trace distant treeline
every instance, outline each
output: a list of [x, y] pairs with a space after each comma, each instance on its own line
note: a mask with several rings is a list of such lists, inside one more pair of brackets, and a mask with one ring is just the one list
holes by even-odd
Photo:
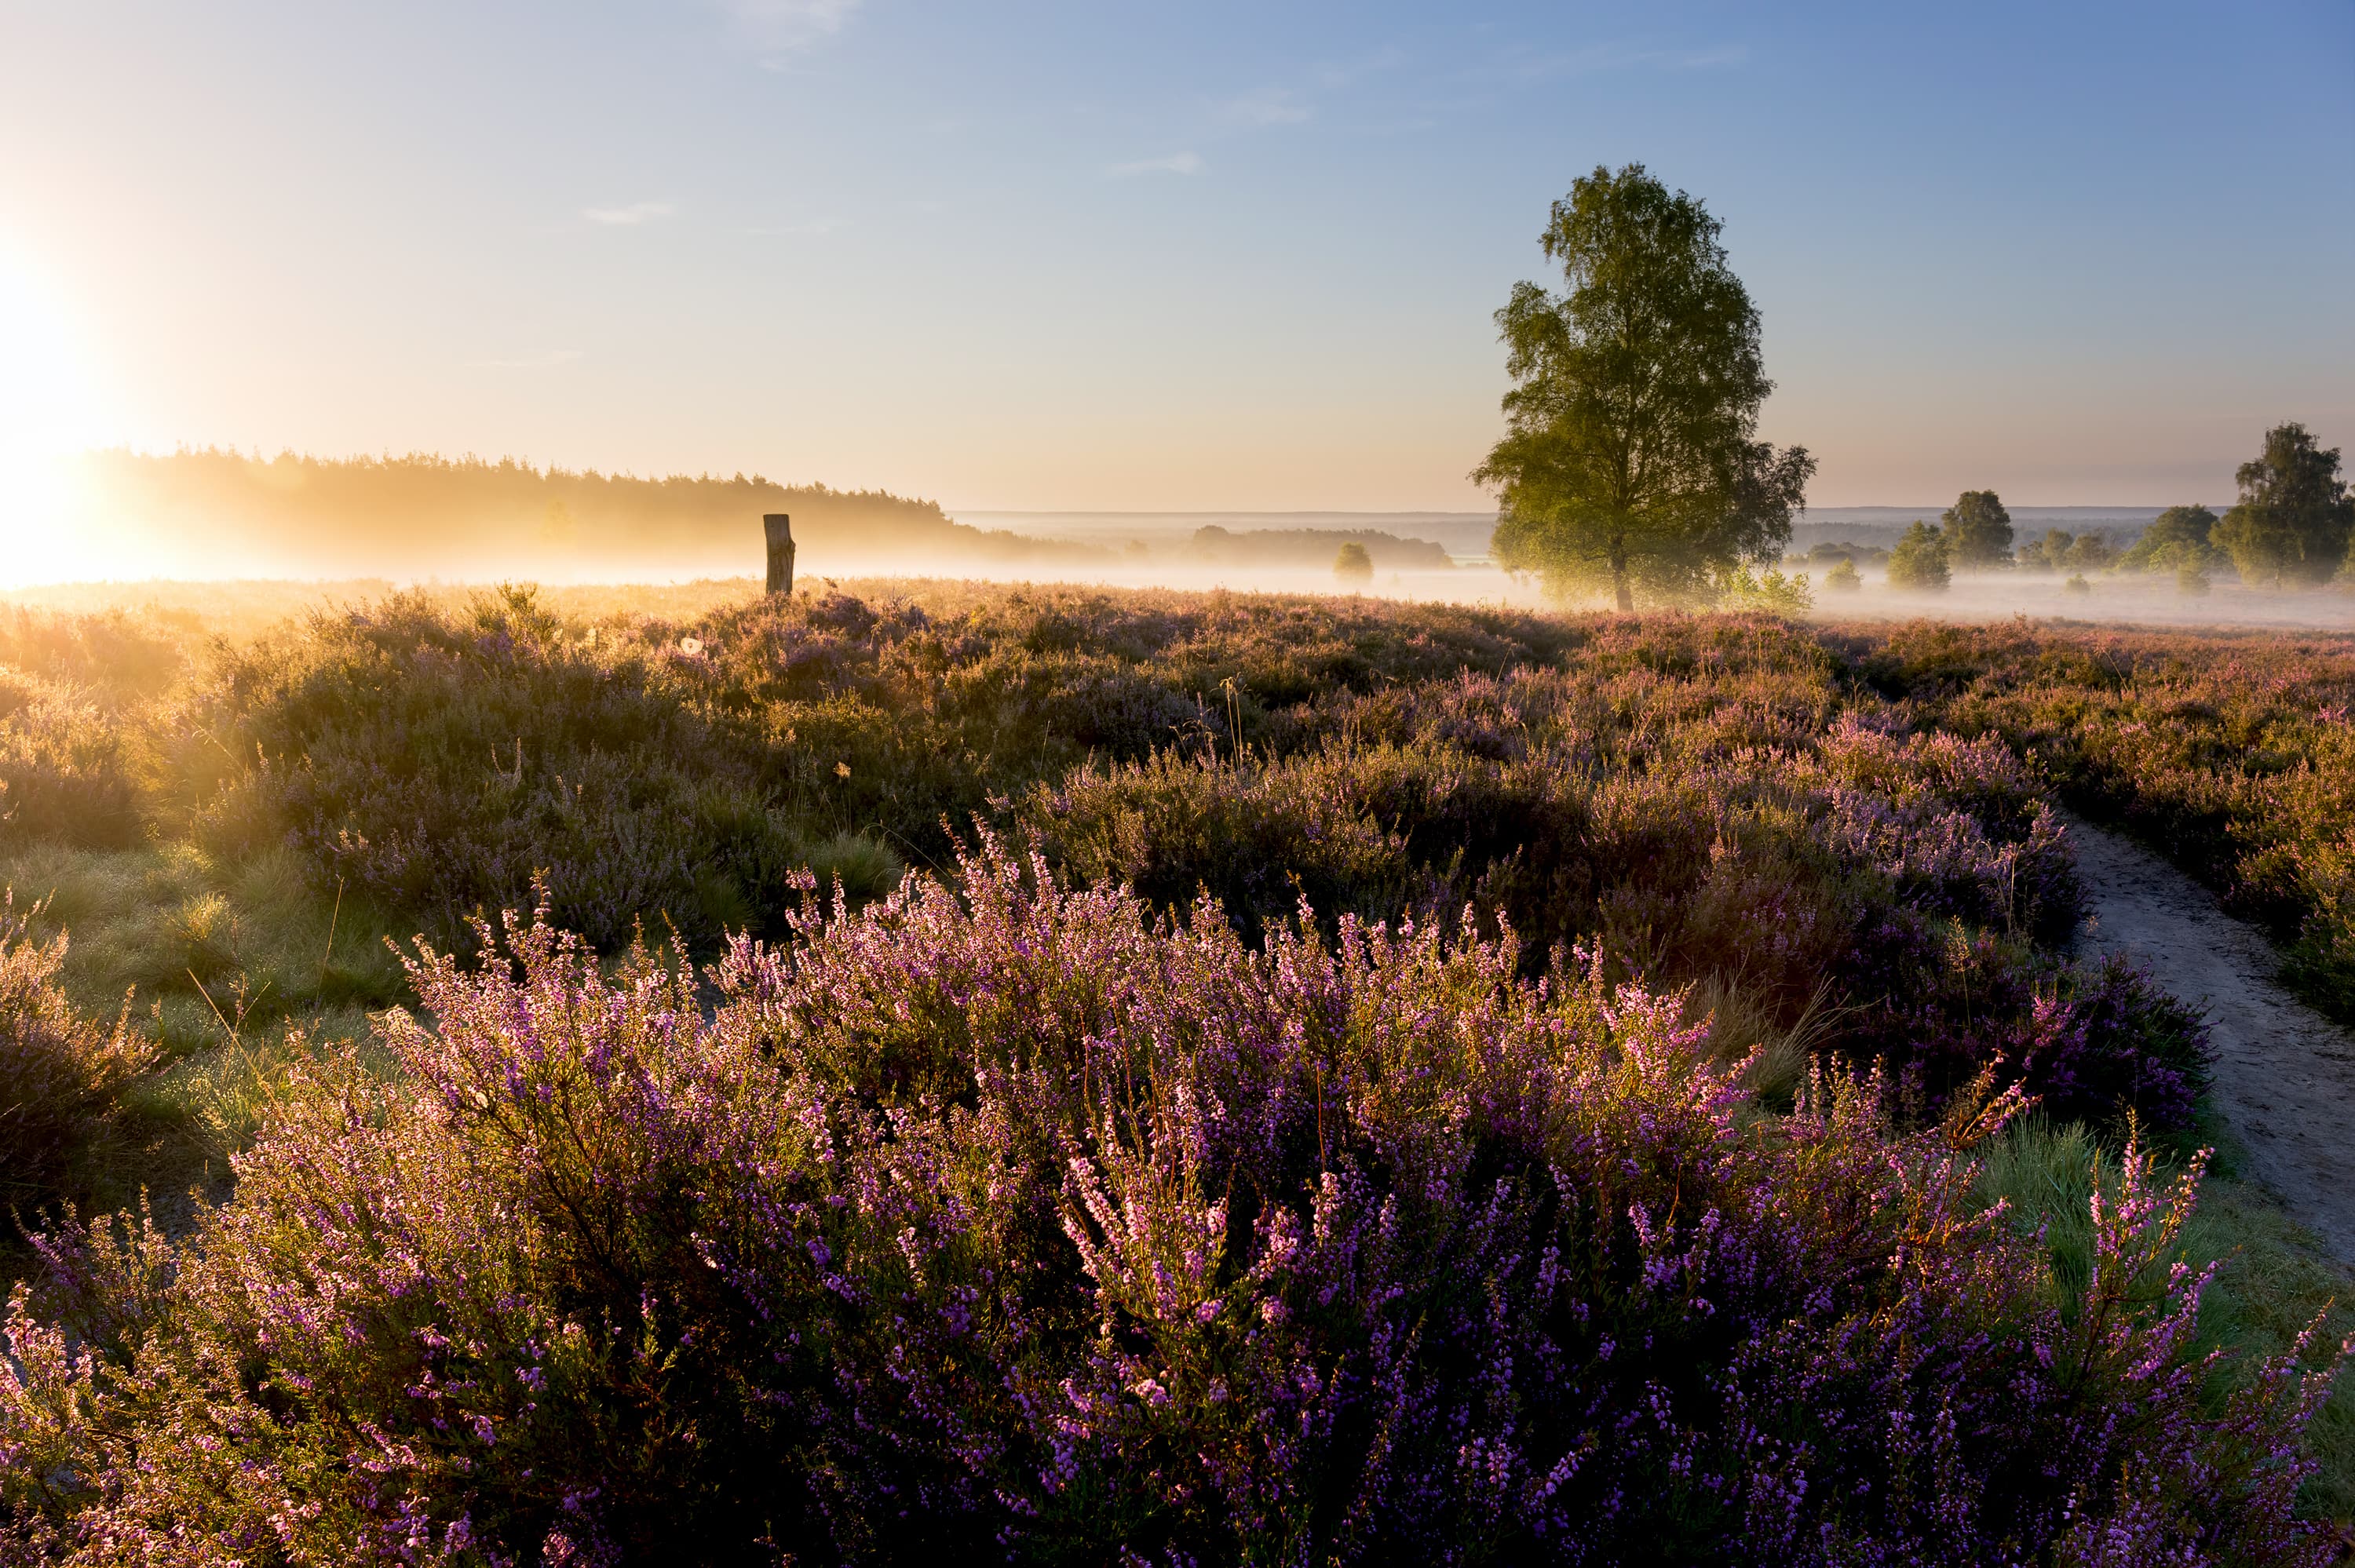
[[1235, 532], [1213, 524], [1196, 530], [1186, 553], [1208, 560], [1245, 565], [1330, 567], [1337, 546], [1353, 542], [1364, 547], [1375, 567], [1381, 569], [1446, 570], [1455, 563], [1439, 543], [1372, 530], [1314, 529], [1267, 529]]
[[123, 560], [135, 575], [561, 577], [614, 572], [751, 574], [762, 569], [761, 515], [791, 514], [804, 574], [886, 567], [921, 572], [928, 564], [1073, 560], [1100, 551], [968, 527], [947, 519], [937, 503], [883, 493], [783, 484], [760, 475], [638, 477], [426, 454], [326, 460], [286, 451], [269, 459], [209, 447], [154, 455], [115, 449], [85, 460], [91, 534], [145, 558]]

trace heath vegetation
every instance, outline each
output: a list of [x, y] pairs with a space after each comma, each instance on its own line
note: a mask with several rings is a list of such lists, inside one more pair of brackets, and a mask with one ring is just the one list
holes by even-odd
[[[1337, 1559], [2324, 1563], [2350, 1501], [2350, 1424], [2324, 1381], [2344, 1323], [2329, 1267], [2202, 1164], [2200, 1020], [2135, 969], [2072, 959], [2079, 896], [2056, 801], [2152, 823], [2177, 853], [2294, 938], [2320, 987], [2346, 959], [2331, 788], [2354, 654], [2334, 641], [2110, 639], [2082, 631], [1813, 630], [1768, 613], [1567, 618], [1364, 600], [902, 584], [848, 591], [381, 595], [211, 637], [195, 614], [16, 612], [0, 721], [5, 874], [19, 900], [0, 941], [9, 1170], [27, 1231], [0, 1384], [0, 1517], [20, 1550], [80, 1561], [894, 1560], [980, 1542], [1013, 1561]], [[2200, 794], [2201, 744], [2268, 761]], [[2168, 748], [2110, 748], [2135, 724], [2172, 726]]]

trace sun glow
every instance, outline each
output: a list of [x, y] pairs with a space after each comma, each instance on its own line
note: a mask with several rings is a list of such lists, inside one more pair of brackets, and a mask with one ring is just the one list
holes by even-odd
[[73, 457], [94, 440], [93, 387], [88, 365], [59, 298], [27, 261], [0, 249], [0, 588], [91, 574], [92, 564], [80, 546]]

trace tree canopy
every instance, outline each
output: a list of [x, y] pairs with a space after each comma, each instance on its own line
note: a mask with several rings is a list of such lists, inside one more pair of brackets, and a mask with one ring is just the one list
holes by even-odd
[[2180, 571], [2188, 565], [2195, 567], [2207, 557], [2217, 517], [2203, 504], [2176, 505], [2165, 509], [2145, 529], [2120, 563], [2125, 568], [2135, 571], [2173, 569]]
[[1943, 591], [1950, 585], [1950, 543], [1941, 529], [1916, 519], [1891, 552], [1888, 568], [1888, 581], [1892, 588], [1923, 591]]
[[1633, 585], [1671, 597], [1689, 593], [1742, 564], [1778, 558], [1816, 464], [1803, 447], [1777, 448], [1754, 439], [1759, 408], [1774, 385], [1764, 374], [1758, 314], [1720, 242], [1721, 223], [1696, 199], [1631, 164], [1614, 173], [1600, 165], [1554, 205], [1540, 244], [1565, 275], [1561, 294], [1524, 281], [1496, 316], [1514, 385], [1502, 401], [1508, 429], [1473, 477], [1497, 489], [1501, 513], [1491, 549], [1508, 569], [1539, 572], [1557, 593], [1608, 584], [1621, 609], [1633, 609]]
[[2230, 554], [2243, 579], [2253, 585], [2314, 585], [2329, 581], [2346, 560], [2350, 532], [2355, 532], [2355, 503], [2338, 476], [2342, 462], [2339, 449], [2322, 449], [2304, 425], [2291, 421], [2267, 431], [2260, 456], [2237, 470], [2240, 500], [2211, 530], [2211, 542]]
[[1954, 565], [1966, 567], [1998, 567], [2010, 565], [2014, 535], [2009, 515], [1994, 491], [1967, 491], [1961, 493], [1955, 504], [1942, 514], [1943, 531], [1949, 546]]

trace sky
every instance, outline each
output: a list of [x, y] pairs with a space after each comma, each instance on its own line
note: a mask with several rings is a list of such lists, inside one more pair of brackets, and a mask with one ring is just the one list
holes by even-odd
[[737, 471], [934, 497], [954, 509], [1479, 509], [1468, 474], [1499, 432], [1504, 371], [1491, 315], [1518, 279], [1546, 277], [1537, 241], [1550, 202], [1592, 168], [1635, 161], [1706, 201], [1762, 313], [1772, 397], [1761, 433], [1817, 454], [1815, 505], [1923, 504], [1987, 486], [2016, 504], [2224, 503], [2269, 423], [2302, 418], [2330, 445], [2355, 445], [2355, 5], [1902, 5], [925, 4], [921, 0], [302, 4], [0, 0], [0, 443], [466, 452], [635, 472]]

